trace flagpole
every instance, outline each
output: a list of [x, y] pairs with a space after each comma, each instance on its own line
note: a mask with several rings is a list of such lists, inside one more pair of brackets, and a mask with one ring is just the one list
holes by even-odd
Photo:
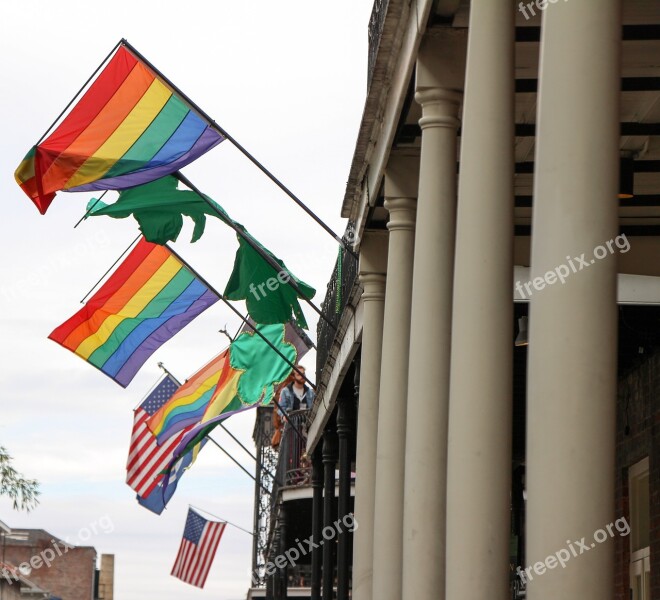
[[194, 510], [200, 511], [216, 519], [220, 522], [223, 522], [236, 528], [254, 537], [254, 533], [247, 530], [227, 520], [217, 516], [204, 509], [191, 505], [188, 506]]
[[85, 301], [101, 282], [119, 262], [131, 249], [139, 240], [142, 236], [141, 232], [129, 245], [124, 251], [110, 267], [103, 275], [94, 285], [87, 293], [80, 302], [81, 304]]
[[[208, 435], [205, 437], [212, 442], [226, 455], [242, 470], [256, 483], [257, 481], [255, 477], [240, 463], [223, 447], [212, 438]], [[272, 495], [272, 492], [266, 488], [263, 484], [259, 483], [260, 487], [269, 495]]]
[[[245, 230], [237, 224], [230, 217], [219, 210], [215, 203], [203, 194], [180, 170], [172, 174], [193, 191], [216, 213], [219, 218], [233, 229], [240, 237], [244, 239], [259, 256], [266, 261], [269, 266], [273, 269], [275, 274], [278, 275], [284, 270], [281, 266], [259, 246]], [[336, 327], [311, 300], [307, 298], [300, 288], [291, 273], [286, 271], [287, 279], [286, 284], [293, 288], [300, 297], [336, 332]]]
[[97, 68], [78, 91], [67, 105], [48, 128], [35, 145], [38, 146], [46, 137], [57, 123], [68, 110], [83, 91], [93, 79], [119, 47], [124, 40], [120, 40], [112, 49], [99, 65]]
[[302, 371], [301, 371], [268, 339], [237, 309], [218, 291], [193, 268], [177, 253], [167, 244], [164, 246], [179, 260], [212, 292], [218, 296], [230, 309], [264, 341], [272, 349], [297, 373], [302, 376], [311, 387], [316, 391], [316, 385], [311, 382]]
[[247, 158], [324, 229], [331, 236], [351, 254], [357, 259], [357, 256], [341, 237], [340, 237], [290, 190], [250, 153], [232, 136], [223, 128], [216, 123], [213, 119], [194, 102], [179, 88], [147, 59], [133, 46], [123, 37], [120, 42], [153, 71], [169, 86], [178, 94], [205, 120], [219, 133], [230, 142]]
[[74, 229], [78, 227], [90, 214], [96, 206], [108, 192], [108, 190], [104, 190], [102, 194], [97, 198], [95, 200], [93, 204], [88, 208], [86, 212], [78, 221], [74, 226]]

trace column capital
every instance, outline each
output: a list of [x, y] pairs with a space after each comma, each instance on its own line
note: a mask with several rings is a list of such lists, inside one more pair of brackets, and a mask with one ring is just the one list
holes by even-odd
[[433, 127], [445, 127], [457, 130], [460, 124], [459, 111], [463, 96], [462, 92], [436, 87], [434, 88], [426, 88], [415, 93], [415, 101], [422, 106], [422, 116], [418, 122], [422, 130]]
[[385, 208], [390, 212], [390, 218], [386, 226], [390, 232], [397, 230], [406, 230], [411, 231], [415, 229], [416, 207], [416, 199], [407, 197], [393, 198], [386, 198], [384, 204]]
[[364, 290], [361, 296], [362, 302], [377, 301], [384, 302], [386, 279], [385, 275], [372, 273], [366, 274], [361, 273], [359, 277], [360, 282], [363, 286]]

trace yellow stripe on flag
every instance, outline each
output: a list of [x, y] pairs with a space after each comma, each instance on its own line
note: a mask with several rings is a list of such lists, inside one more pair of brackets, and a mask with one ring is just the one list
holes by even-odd
[[200, 422], [202, 424], [220, 415], [238, 394], [238, 384], [240, 377], [243, 373], [242, 371], [235, 371], [225, 383], [221, 389], [216, 391], [205, 413]]
[[173, 278], [182, 267], [181, 263], [171, 255], [153, 275], [136, 293], [117, 314], [108, 315], [96, 333], [86, 338], [75, 350], [76, 354], [87, 360], [92, 353], [106, 342], [118, 326], [126, 319], [135, 318], [158, 294]]
[[119, 126], [92, 156], [87, 159], [65, 185], [65, 189], [85, 184], [99, 179], [108, 172], [121, 157], [129, 150], [150, 124], [158, 115], [173, 93], [159, 80], [155, 79], [138, 103]]

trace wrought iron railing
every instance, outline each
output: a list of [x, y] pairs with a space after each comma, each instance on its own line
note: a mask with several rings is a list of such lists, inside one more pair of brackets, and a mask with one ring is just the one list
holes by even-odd
[[368, 29], [368, 87], [370, 86], [374, 70], [377, 54], [389, 1], [390, 0], [375, 0], [373, 6]]
[[307, 432], [307, 421], [308, 409], [287, 412], [289, 420], [285, 422], [279, 447], [276, 473], [272, 496], [272, 501], [277, 502], [278, 493], [281, 487], [311, 484], [311, 461], [308, 461], [305, 453]]
[[[337, 260], [328, 284], [325, 298], [321, 306], [321, 311], [325, 317], [318, 320], [317, 331], [316, 378], [317, 383], [321, 381], [321, 373], [326, 363], [332, 347], [343, 312], [349, 300], [358, 275], [358, 261], [354, 255], [342, 248], [339, 252]], [[343, 239], [350, 245], [355, 239], [355, 230], [353, 225], [350, 221]]]

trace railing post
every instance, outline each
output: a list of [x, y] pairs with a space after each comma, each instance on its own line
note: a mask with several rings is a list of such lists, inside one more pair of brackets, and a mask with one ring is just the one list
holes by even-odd
[[311, 577], [311, 600], [321, 600], [321, 585], [322, 547], [319, 545], [321, 540], [321, 532], [323, 524], [323, 466], [320, 448], [317, 448], [313, 454], [312, 459], [312, 487], [313, 491], [312, 514], [312, 532], [314, 545], [312, 550], [311, 565], [312, 572]]
[[[323, 440], [324, 490], [323, 517], [323, 532], [328, 528], [334, 529], [333, 525], [335, 512], [335, 470], [337, 459], [337, 436], [335, 431], [325, 429]], [[323, 539], [323, 570], [322, 574], [323, 600], [333, 600], [334, 564], [334, 548], [336, 544], [331, 539]]]
[[[286, 503], [283, 501], [280, 511], [280, 517], [281, 521], [280, 530], [280, 542], [279, 547], [281, 557], [287, 551], [287, 512]], [[279, 569], [279, 573], [281, 584], [281, 591], [280, 598], [283, 600], [288, 600], [288, 566], [286, 562], [283, 568]]]

